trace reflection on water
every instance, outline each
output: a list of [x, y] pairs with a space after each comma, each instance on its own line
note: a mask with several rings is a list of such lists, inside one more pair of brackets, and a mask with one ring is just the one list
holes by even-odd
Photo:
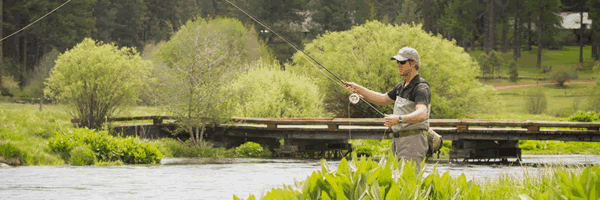
[[[295, 180], [303, 180], [313, 172], [320, 169], [320, 162], [316, 160], [274, 159], [206, 158], [189, 159], [175, 158], [168, 158], [161, 161], [163, 165], [149, 166], [144, 165], [75, 167], [76, 166], [35, 166], [4, 168], [0, 168], [0, 199], [7, 199], [168, 199], [232, 199], [233, 194], [245, 198], [252, 194], [259, 195], [275, 187], [280, 187], [284, 184], [293, 185]], [[540, 168], [502, 165], [478, 165], [450, 164], [440, 159], [436, 169], [441, 173], [448, 171], [453, 176], [464, 174], [469, 179], [481, 180], [497, 177], [503, 174], [507, 174], [517, 177], [521, 177], [525, 171], [532, 173], [539, 172]], [[523, 155], [523, 164], [549, 163], [558, 164], [600, 164], [600, 156], [592, 155], [545, 155], [541, 156]], [[336, 169], [340, 161], [327, 161], [331, 168]], [[434, 160], [432, 164], [427, 164], [426, 176], [432, 172]]]

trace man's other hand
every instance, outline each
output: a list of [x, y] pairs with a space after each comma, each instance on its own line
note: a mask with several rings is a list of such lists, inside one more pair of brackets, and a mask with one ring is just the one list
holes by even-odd
[[397, 125], [399, 122], [399, 115], [392, 115], [386, 114], [384, 118], [385, 123], [384, 125], [389, 128], [391, 128], [393, 126]]
[[360, 87], [359, 85], [353, 82], [348, 82], [344, 81], [344, 86], [349, 92], [354, 93], [358, 93], [358, 91]]

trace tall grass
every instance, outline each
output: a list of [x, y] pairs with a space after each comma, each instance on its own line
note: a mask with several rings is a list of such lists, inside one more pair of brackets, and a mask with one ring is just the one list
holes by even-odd
[[[600, 195], [600, 169], [597, 165], [583, 168], [549, 167], [539, 174], [533, 174], [525, 173], [522, 178], [506, 175], [484, 181], [468, 180], [464, 174], [454, 178], [447, 172], [440, 174], [435, 167], [430, 175], [424, 176], [425, 169], [417, 170], [412, 162], [396, 162], [395, 157], [391, 156], [376, 163], [370, 159], [353, 157], [352, 162], [347, 162], [344, 158], [340, 163], [337, 170], [331, 170], [323, 160], [320, 171], [313, 172], [306, 180], [296, 183], [295, 187], [285, 185], [281, 188], [275, 188], [263, 195], [261, 199], [392, 199], [544, 199], [597, 199]], [[251, 195], [248, 199], [256, 199], [255, 195]], [[233, 199], [240, 199], [234, 195]]]
[[17, 154], [6, 151], [0, 151], [0, 156], [8, 158], [18, 158], [22, 161], [21, 164], [26, 165], [59, 165], [64, 164], [64, 160], [50, 151], [47, 146], [47, 139], [53, 137], [57, 131], [70, 126], [68, 116], [63, 112], [61, 112], [62, 107], [56, 106], [47, 106], [40, 112], [38, 106], [28, 105], [12, 104], [0, 103], [0, 146], [11, 147]]

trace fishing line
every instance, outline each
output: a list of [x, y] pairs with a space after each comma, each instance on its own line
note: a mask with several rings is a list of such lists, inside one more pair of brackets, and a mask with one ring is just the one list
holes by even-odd
[[48, 13], [41, 17], [35, 21], [29, 24], [23, 28], [1, 39], [0, 38], [0, 42], [4, 41], [5, 39], [9, 38], [14, 35], [22, 31], [30, 26], [34, 24], [43, 18], [44, 18], [54, 12], [62, 7], [71, 1], [72, 0], [68, 0], [68, 1], [57, 7]]
[[[285, 37], [272, 29], [261, 21], [245, 10], [239, 7], [230, 1], [228, 0], [224, 0], [248, 16], [253, 20], [282, 39], [296, 50], [302, 53], [304, 58], [308, 59], [312, 66], [317, 68], [320, 72], [328, 77], [332, 81], [336, 84], [344, 87], [344, 81], [338, 76], [325, 67], [315, 59], [306, 53]], [[365, 101], [363, 96], [357, 94], [353, 94], [350, 98], [356, 98], [356, 96], [364, 102], [369, 106], [380, 114], [380, 115], [385, 116], [384, 114], [367, 101]], [[326, 70], [329, 74], [322, 71], [322, 69]], [[317, 67], [314, 63], [318, 64], [321, 68]], [[355, 99], [354, 101], [358, 103]]]

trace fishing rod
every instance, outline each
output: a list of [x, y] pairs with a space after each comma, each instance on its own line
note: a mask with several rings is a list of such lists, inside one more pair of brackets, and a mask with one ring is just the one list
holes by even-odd
[[[332, 81], [338, 85], [344, 87], [346, 84], [342, 79], [327, 68], [311, 56], [306, 53], [301, 49], [296, 46], [295, 44], [279, 33], [268, 26], [251, 14], [230, 1], [231, 0], [224, 0], [248, 16], [253, 20], [282, 39], [296, 50], [302, 53], [303, 56], [315, 67]], [[353, 104], [357, 104], [361, 99], [369, 106], [381, 115], [384, 116], [386, 115], [384, 114], [372, 105], [372, 104], [365, 100], [363, 96], [354, 93], [349, 96], [349, 101]], [[327, 74], [321, 70], [324, 69], [330, 74]], [[322, 68], [315, 66], [315, 63]]]

